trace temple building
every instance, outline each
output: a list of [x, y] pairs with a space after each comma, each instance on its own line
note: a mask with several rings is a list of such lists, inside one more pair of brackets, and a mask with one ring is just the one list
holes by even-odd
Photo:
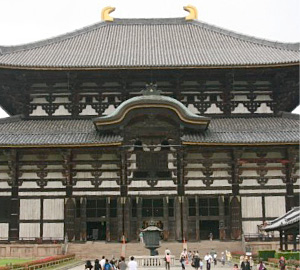
[[0, 120], [0, 241], [19, 241], [37, 243], [68, 240], [73, 241], [105, 240], [119, 242], [123, 235], [129, 241], [136, 241], [141, 230], [152, 220], [163, 230], [163, 238], [167, 241], [181, 240], [196, 241], [207, 238], [211, 232], [215, 239], [240, 241], [243, 235], [256, 234], [259, 225], [283, 215], [295, 206], [299, 206], [299, 116], [291, 113], [299, 104], [299, 44], [278, 43], [244, 35], [217, 27], [197, 20], [197, 11], [188, 5], [189, 14], [182, 18], [146, 19], [117, 19], [110, 16], [113, 8], [103, 10], [101, 22], [54, 38], [19, 46], [0, 46], [0, 106], [11, 116]]

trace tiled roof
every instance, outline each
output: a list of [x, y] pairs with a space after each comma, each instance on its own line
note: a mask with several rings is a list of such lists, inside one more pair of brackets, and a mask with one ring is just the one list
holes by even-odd
[[281, 230], [285, 228], [293, 225], [299, 228], [300, 214], [300, 207], [295, 207], [282, 216], [279, 217], [269, 223], [265, 228], [266, 231]]
[[198, 142], [203, 143], [243, 143], [247, 144], [256, 143], [297, 143], [300, 139], [299, 129], [300, 125], [299, 117], [288, 117], [274, 117], [252, 118], [226, 118], [212, 119], [208, 129], [206, 132], [186, 134], [181, 139], [186, 142], [194, 143]]
[[93, 144], [114, 144], [122, 141], [121, 137], [117, 135], [109, 135], [101, 134], [96, 131], [92, 121], [88, 120], [23, 120], [20, 118], [13, 117], [0, 120], [0, 145], [22, 145], [26, 146], [35, 145], [70, 145]]
[[[0, 120], [0, 146], [34, 146], [38, 145], [42, 146], [53, 145], [85, 145], [110, 144], [122, 142], [122, 138], [117, 135], [112, 135], [104, 134], [96, 130], [92, 120], [25, 120], [18, 117], [12, 117]], [[276, 117], [268, 118], [234, 118], [212, 119], [209, 127], [207, 131], [187, 134], [183, 135], [182, 139], [184, 142], [201, 143], [247, 143], [251, 144], [260, 143], [298, 143], [300, 138], [299, 131], [299, 119]]]
[[10, 47], [0, 47], [0, 66], [32, 68], [114, 68], [187, 67], [234, 66], [242, 66], [299, 63], [299, 44], [292, 44], [272, 42], [232, 32], [198, 21], [185, 21], [184, 17], [174, 19], [117, 19], [113, 22], [103, 22], [54, 38], [25, 45]]

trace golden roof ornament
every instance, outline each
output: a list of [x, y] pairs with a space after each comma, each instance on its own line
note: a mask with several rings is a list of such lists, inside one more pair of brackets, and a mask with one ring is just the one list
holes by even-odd
[[113, 7], [107, 6], [109, 7], [105, 7], [102, 9], [101, 16], [101, 20], [103, 21], [107, 21], [111, 22], [114, 21], [114, 18], [109, 15], [111, 13], [114, 11], [115, 11], [115, 7]]
[[184, 6], [183, 9], [191, 14], [189, 14], [189, 15], [185, 17], [185, 20], [190, 21], [190, 20], [194, 20], [198, 19], [198, 12], [196, 7], [191, 5], [187, 5], [189, 6]]

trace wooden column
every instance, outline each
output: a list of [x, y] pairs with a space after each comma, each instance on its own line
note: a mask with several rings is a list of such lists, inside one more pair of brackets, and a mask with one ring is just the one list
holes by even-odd
[[224, 240], [226, 239], [225, 222], [225, 215], [224, 200], [224, 196], [219, 196], [218, 200], [219, 204], [219, 230], [220, 240]]
[[297, 233], [295, 230], [293, 233], [293, 251], [296, 251], [297, 249]]
[[293, 181], [292, 172], [294, 168], [296, 161], [296, 150], [292, 148], [288, 148], [287, 151], [287, 158], [289, 162], [285, 165], [286, 173], [286, 178], [285, 176], [286, 184], [286, 211], [287, 211], [291, 210], [294, 206], [294, 192]]
[[80, 236], [80, 240], [82, 241], [86, 241], [87, 235], [87, 227], [86, 210], [86, 198], [81, 198], [81, 205], [80, 212], [81, 218]]
[[164, 233], [164, 240], [166, 240], [167, 241], [169, 237], [169, 214], [168, 210], [169, 202], [168, 197], [164, 197], [163, 200], [163, 210], [164, 220], [163, 224], [164, 228], [163, 227]]
[[73, 159], [73, 155], [72, 150], [68, 150], [66, 151], [62, 151], [62, 154], [64, 162], [63, 166], [64, 168], [64, 178], [65, 176], [64, 184], [66, 187], [66, 196], [69, 198], [71, 198], [73, 193], [73, 176], [75, 176], [75, 172], [73, 170], [73, 163], [72, 165]]
[[288, 249], [288, 235], [286, 231], [284, 231], [284, 243], [285, 251], [289, 250]]
[[12, 241], [17, 241], [19, 238], [19, 218], [20, 212], [19, 191], [19, 187], [20, 183], [18, 178], [19, 178], [18, 158], [18, 154], [17, 150], [13, 149], [7, 153], [8, 155], [8, 165], [10, 170], [10, 174], [11, 180], [10, 179], [11, 187], [11, 193], [10, 212], [9, 233], [9, 240]]
[[107, 197], [106, 200], [106, 241], [109, 242], [110, 242], [110, 197]]
[[[138, 197], [137, 202], [137, 229], [139, 234], [141, 228], [142, 228], [143, 223], [142, 218], [142, 197]], [[137, 238], [138, 240], [138, 236], [137, 234]]]
[[120, 189], [121, 201], [120, 199], [121, 205], [121, 239], [122, 239], [123, 234], [127, 240], [128, 238], [130, 227], [128, 229], [129, 219], [130, 217], [128, 212], [129, 210], [127, 199], [128, 194], [127, 177], [127, 154], [125, 150], [119, 150], [121, 151], [120, 158], [120, 182], [121, 184]]
[[117, 219], [118, 227], [117, 225], [118, 235], [118, 240], [121, 241], [122, 241], [122, 237], [124, 233], [124, 229], [123, 224], [124, 226], [123, 218], [124, 204], [123, 206], [124, 199], [123, 197], [119, 197], [117, 200]]
[[176, 221], [177, 229], [176, 227], [176, 236], [177, 240], [182, 240], [186, 237], [184, 233], [184, 197], [185, 193], [184, 178], [184, 163], [183, 158], [184, 160], [184, 155], [182, 149], [177, 150], [177, 184], [178, 204], [177, 202], [178, 208], [176, 212], [176, 220], [177, 222], [177, 218], [179, 221], [179, 225]]
[[182, 197], [177, 196], [179, 197], [174, 198], [174, 202], [175, 220], [175, 240], [179, 241], [182, 240], [182, 228], [181, 211], [182, 204], [181, 201]]
[[195, 237], [196, 239], [194, 240], [199, 241], [200, 239], [200, 229], [199, 214], [199, 197], [197, 196], [195, 196], [196, 208], [196, 219], [195, 224], [196, 228]]
[[280, 251], [283, 251], [283, 232], [281, 229], [279, 233], [280, 233]]

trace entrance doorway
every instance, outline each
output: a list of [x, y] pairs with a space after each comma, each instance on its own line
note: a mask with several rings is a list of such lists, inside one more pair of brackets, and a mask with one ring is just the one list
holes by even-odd
[[87, 240], [89, 241], [102, 240], [106, 240], [106, 222], [87, 222]]
[[202, 220], [204, 221], [200, 221], [200, 239], [203, 240], [208, 240], [209, 238], [209, 234], [212, 233], [213, 235], [213, 239], [219, 239], [219, 221], [211, 220]]

